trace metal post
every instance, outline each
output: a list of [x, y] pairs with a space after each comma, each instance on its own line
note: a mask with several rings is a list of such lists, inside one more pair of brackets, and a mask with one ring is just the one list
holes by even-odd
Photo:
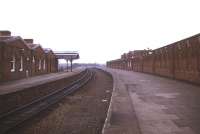
[[67, 73], [68, 71], [68, 59], [66, 59], [67, 65]]
[[71, 73], [72, 71], [72, 56], [70, 60], [71, 64]]

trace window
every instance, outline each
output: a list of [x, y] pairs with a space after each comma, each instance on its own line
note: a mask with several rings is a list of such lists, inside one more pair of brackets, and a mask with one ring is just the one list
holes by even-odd
[[11, 63], [11, 70], [9, 71], [14, 72], [15, 72], [15, 63], [16, 61], [15, 56], [12, 56], [12, 60], [10, 61]]
[[23, 71], [23, 57], [21, 55], [20, 60], [20, 67], [19, 71]]
[[47, 69], [46, 68], [46, 61], [44, 59], [43, 66], [43, 70]]
[[39, 70], [41, 70], [41, 59], [39, 59]]
[[35, 63], [35, 56], [32, 57], [32, 62]]

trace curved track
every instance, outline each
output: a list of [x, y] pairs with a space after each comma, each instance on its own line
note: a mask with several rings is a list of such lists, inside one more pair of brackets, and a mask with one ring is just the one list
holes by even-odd
[[53, 104], [57, 103], [59, 101], [67, 95], [77, 90], [84, 85], [93, 77], [94, 73], [89, 69], [87, 69], [84, 75], [80, 78], [73, 82], [68, 86], [63, 89], [60, 89], [46, 96], [40, 98], [34, 101], [29, 104], [25, 105], [10, 112], [0, 115], [0, 134], [3, 134], [25, 121], [29, 119], [40, 112], [44, 110]]

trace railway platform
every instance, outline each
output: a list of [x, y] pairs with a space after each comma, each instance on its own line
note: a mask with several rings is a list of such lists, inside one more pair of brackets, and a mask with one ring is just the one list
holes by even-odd
[[25, 78], [23, 79], [17, 80], [6, 82], [0, 83], [0, 95], [8, 94], [19, 91], [30, 88], [34, 86], [35, 87], [39, 85], [46, 84], [44, 83], [56, 81], [65, 78], [70, 77], [79, 73], [83, 71], [85, 69], [83, 68], [76, 68], [78, 69], [74, 69], [73, 72], [69, 72], [65, 71], [56, 73], [52, 73], [48, 74], [40, 75], [32, 77]]
[[77, 69], [76, 69], [72, 72], [61, 72], [48, 74], [32, 77], [25, 79], [17, 80], [4, 83], [0, 83], [0, 107], [2, 107], [0, 110], [0, 114], [2, 115], [9, 112], [9, 111], [13, 111], [13, 110], [29, 104], [37, 99], [48, 95], [54, 92], [64, 88], [71, 83], [79, 78], [85, 73], [85, 69], [83, 68], [79, 68]]
[[110, 106], [107, 119], [103, 130], [103, 134], [199, 134], [200, 132], [200, 87], [195, 85], [190, 84], [180, 81], [152, 75], [148, 74], [141, 73], [129, 71], [125, 71], [116, 69], [111, 69], [105, 68], [105, 70], [109, 72], [113, 75], [114, 81], [114, 89]]

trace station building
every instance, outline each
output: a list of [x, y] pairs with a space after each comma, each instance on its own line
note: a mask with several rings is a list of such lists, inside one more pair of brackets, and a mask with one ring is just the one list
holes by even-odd
[[0, 82], [14, 80], [28, 77], [47, 73], [56, 72], [57, 70], [57, 59], [55, 55], [54, 55], [52, 51], [48, 51], [48, 52], [42, 48], [40, 44], [34, 44], [33, 39], [23, 39], [19, 36], [11, 36], [11, 32], [9, 31], [0, 31]]
[[28, 68], [29, 60], [31, 55], [30, 50], [27, 46], [26, 44], [21, 37], [10, 37], [10, 38], [3, 40], [0, 41], [1, 49], [1, 76], [0, 74], [1, 81], [11, 80], [18, 79], [26, 77], [28, 77], [30, 72], [30, 68]]
[[31, 56], [32, 54], [31, 60], [32, 60], [31, 64], [32, 62], [31, 68], [32, 66], [32, 76], [36, 75], [45, 74], [47, 72], [46, 65], [45, 53], [42, 47], [40, 46], [42, 45], [36, 44], [32, 44], [28, 43], [27, 45], [28, 45], [31, 51]]
[[46, 64], [47, 69], [47, 73], [56, 72], [57, 72], [58, 64], [57, 60], [58, 61], [57, 59], [56, 61], [56, 57], [52, 50], [48, 48], [45, 48], [44, 50], [45, 54]]

